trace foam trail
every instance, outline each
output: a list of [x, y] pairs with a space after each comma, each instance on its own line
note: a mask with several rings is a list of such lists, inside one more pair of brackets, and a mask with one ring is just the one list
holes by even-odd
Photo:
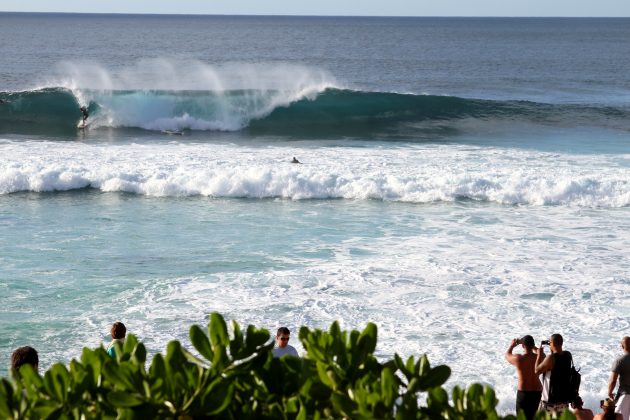
[[338, 198], [360, 200], [373, 199], [417, 203], [446, 202], [465, 199], [511, 205], [552, 205], [598, 207], [623, 207], [630, 205], [630, 177], [627, 170], [629, 156], [566, 156], [539, 152], [452, 146], [419, 146], [408, 149], [361, 149], [351, 148], [319, 149], [315, 155], [311, 149], [296, 150], [306, 165], [290, 165], [284, 148], [254, 148], [225, 145], [168, 144], [164, 145], [97, 145], [8, 141], [0, 144], [0, 194], [28, 191], [38, 192], [63, 191], [89, 187], [106, 192], [125, 192], [150, 196], [200, 196], [242, 198], [333, 199]]

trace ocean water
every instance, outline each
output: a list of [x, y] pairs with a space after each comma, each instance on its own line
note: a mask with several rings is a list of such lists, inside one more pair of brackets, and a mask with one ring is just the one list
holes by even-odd
[[[188, 344], [187, 331], [191, 323], [204, 324], [210, 312], [219, 311], [228, 318], [269, 328], [327, 327], [336, 319], [346, 328], [362, 328], [369, 320], [379, 325], [378, 357], [427, 353], [432, 363], [448, 363], [454, 370], [448, 385], [487, 382], [497, 389], [502, 413], [513, 409], [517, 377], [502, 356], [512, 338], [529, 333], [538, 341], [560, 331], [583, 374], [582, 395], [591, 409], [605, 396], [610, 366], [630, 325], [630, 69], [630, 19], [327, 18], [0, 14], [0, 212], [0, 375], [7, 375], [11, 350], [25, 344], [38, 348], [43, 368], [78, 356], [83, 345], [96, 346], [106, 340], [110, 323], [121, 320], [156, 353], [174, 338]], [[88, 129], [77, 129], [81, 105], [89, 108]], [[303, 164], [290, 164], [295, 155]]]

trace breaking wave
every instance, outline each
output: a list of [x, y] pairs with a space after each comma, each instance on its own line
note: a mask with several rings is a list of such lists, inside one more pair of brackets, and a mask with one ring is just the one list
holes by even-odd
[[458, 122], [474, 120], [491, 126], [498, 121], [515, 121], [559, 126], [581, 124], [630, 130], [630, 109], [616, 107], [537, 103], [525, 101], [506, 101], [471, 99], [459, 97], [360, 91], [323, 86], [308, 86], [300, 90], [248, 89], [216, 91], [130, 90], [72, 90], [60, 87], [18, 92], [0, 92], [0, 132], [7, 133], [29, 132], [36, 128], [43, 131], [75, 130], [81, 115], [79, 108], [82, 104], [89, 107], [91, 127], [132, 128], [148, 130], [183, 130], [244, 131], [259, 135], [366, 135], [370, 133], [381, 135], [410, 135], [428, 127], [455, 128]]
[[513, 205], [560, 205], [594, 207], [625, 207], [630, 205], [630, 180], [627, 167], [629, 158], [610, 155], [590, 156], [561, 155], [540, 152], [479, 148], [467, 146], [425, 146], [409, 149], [323, 148], [314, 152], [308, 149], [294, 151], [304, 164], [292, 165], [284, 147], [259, 148], [229, 145], [176, 143], [157, 145], [138, 144], [122, 145], [95, 145], [71, 143], [7, 141], [0, 144], [0, 195], [21, 192], [56, 192], [90, 188], [102, 192], [119, 192], [158, 197], [204, 196], [226, 198], [252, 198], [380, 200], [419, 203], [444, 202], [467, 200]]

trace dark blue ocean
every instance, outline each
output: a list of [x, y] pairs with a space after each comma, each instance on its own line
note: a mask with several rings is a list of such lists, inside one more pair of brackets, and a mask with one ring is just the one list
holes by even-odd
[[[113, 321], [122, 321], [156, 353], [172, 338], [187, 343], [188, 325], [205, 323], [210, 312], [221, 311], [227, 318], [270, 328], [326, 327], [337, 318], [344, 328], [360, 328], [371, 320], [379, 326], [379, 356], [428, 354], [432, 363], [448, 363], [454, 370], [449, 386], [479, 381], [495, 385], [503, 412], [513, 410], [516, 375], [502, 357], [512, 338], [530, 333], [537, 341], [559, 331], [583, 374], [582, 395], [592, 409], [605, 394], [609, 367], [630, 324], [630, 19], [265, 17], [44, 14], [0, 13], [0, 374], [5, 375], [11, 349], [24, 344], [39, 349], [42, 368], [79, 356], [82, 345], [99, 346]], [[83, 105], [89, 114], [86, 128], [78, 128]]]

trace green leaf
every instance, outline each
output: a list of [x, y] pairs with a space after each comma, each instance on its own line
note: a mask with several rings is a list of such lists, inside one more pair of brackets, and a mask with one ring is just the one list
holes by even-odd
[[189, 335], [192, 343], [196, 350], [208, 361], [212, 361], [214, 355], [211, 344], [208, 337], [200, 327], [196, 325], [190, 327]]
[[208, 326], [209, 330], [209, 335], [213, 350], [216, 350], [216, 347], [227, 347], [229, 343], [229, 338], [226, 324], [224, 319], [219, 313], [213, 312], [210, 317], [210, 321]]
[[124, 390], [131, 392], [136, 391], [142, 392], [144, 387], [136, 382], [131, 366], [125, 363], [117, 364], [112, 361], [110, 363], [106, 363], [104, 367], [104, 374], [106, 379]]
[[426, 375], [421, 378], [420, 385], [420, 390], [424, 391], [434, 387], [438, 387], [442, 385], [447, 381], [451, 374], [451, 370], [448, 366], [444, 365], [440, 365], [429, 370]]
[[428, 395], [428, 399], [432, 402], [439, 405], [443, 406], [447, 406], [449, 401], [448, 400], [448, 393], [441, 387], [436, 387], [429, 390]]
[[328, 372], [326, 368], [326, 364], [318, 362], [316, 365], [319, 378], [322, 383], [327, 386], [331, 388], [335, 388], [335, 384], [331, 378], [329, 377]]
[[244, 349], [244, 338], [240, 327], [238, 323], [233, 320], [232, 322], [233, 338], [230, 342], [230, 354], [235, 358], [243, 358], [242, 353]]
[[248, 353], [247, 356], [248, 356], [258, 349], [259, 347], [263, 346], [270, 341], [270, 334], [268, 330], [264, 329], [258, 329], [251, 325], [249, 325], [246, 334], [245, 338], [246, 348]]
[[224, 411], [232, 401], [234, 392], [234, 386], [225, 382], [220, 382], [218, 387], [213, 387], [212, 391], [205, 396], [202, 401], [202, 408], [205, 416], [214, 416]]
[[69, 384], [69, 375], [64, 365], [60, 363], [56, 363], [45, 373], [44, 380], [44, 385], [46, 390], [50, 396], [60, 403], [64, 403], [66, 401]]
[[487, 386], [484, 389], [483, 406], [486, 410], [493, 409], [495, 408], [498, 402], [494, 391], [491, 387]]
[[[340, 414], [347, 418], [354, 419], [353, 412], [357, 409], [357, 404], [355, 403], [346, 396], [335, 393], [331, 397], [331, 401], [338, 414]], [[337, 415], [332, 417], [338, 418], [343, 416]]]
[[13, 387], [10, 382], [3, 378], [2, 378], [0, 382], [0, 417], [5, 419], [14, 418], [13, 412], [12, 403], [14, 391]]
[[142, 404], [145, 402], [143, 397], [134, 393], [130, 393], [125, 391], [112, 391], [108, 393], [107, 398], [110, 403], [116, 407], [134, 407]]
[[483, 394], [483, 389], [482, 385], [476, 383], [469, 386], [466, 393], [466, 400], [469, 402], [479, 402]]
[[396, 353], [394, 355], [394, 360], [396, 368], [400, 370], [407, 379], [409, 381], [412, 375], [412, 372], [408, 370], [406, 366], [401, 357]]
[[52, 401], [39, 400], [32, 410], [32, 412], [36, 418], [56, 419], [61, 417], [63, 407], [56, 403]]
[[415, 370], [416, 375], [422, 376], [426, 374], [430, 369], [430, 364], [428, 358], [424, 353], [416, 365]]
[[394, 375], [390, 369], [386, 368], [381, 371], [381, 395], [382, 401], [388, 409], [393, 405], [394, 401], [398, 396], [398, 384]]
[[166, 375], [166, 369], [163, 356], [159, 353], [154, 356], [150, 369], [150, 377], [155, 378], [164, 378]]
[[124, 340], [123, 347], [123, 352], [131, 354], [135, 348], [138, 344], [138, 341], [136, 336], [132, 334], [128, 334], [125, 338]]
[[133, 361], [138, 365], [144, 367], [144, 366], [146, 362], [146, 357], [147, 353], [144, 344], [140, 343], [138, 343], [134, 350], [132, 354]]

